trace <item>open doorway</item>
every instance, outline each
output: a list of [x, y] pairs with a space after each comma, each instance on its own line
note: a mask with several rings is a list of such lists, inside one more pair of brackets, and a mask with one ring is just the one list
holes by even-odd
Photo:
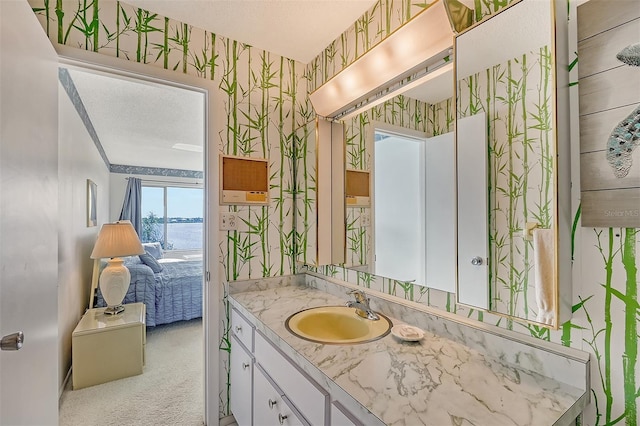
[[[144, 80], [69, 66], [60, 69], [60, 115], [61, 129], [60, 155], [62, 181], [67, 173], [77, 178], [73, 170], [62, 170], [70, 157], [80, 155], [77, 144], [85, 144], [92, 153], [73, 162], [94, 162], [82, 172], [98, 182], [98, 225], [119, 220], [130, 181], [140, 181], [140, 211], [142, 226], [138, 234], [147, 251], [160, 267], [151, 267], [136, 256], [126, 260], [131, 274], [131, 292], [125, 297], [125, 303], [142, 303], [145, 307], [146, 338], [143, 374], [76, 390], [64, 389], [60, 405], [60, 424], [152, 424], [157, 418], [170, 423], [174, 415], [179, 424], [201, 424], [205, 421], [206, 309], [205, 265], [207, 241], [206, 174], [207, 101], [205, 92], [156, 81]], [[102, 303], [99, 290], [95, 298], [84, 297], [84, 308], [100, 307]], [[59, 308], [60, 312], [78, 310], [77, 300], [63, 300]], [[95, 232], [86, 234], [95, 241]], [[81, 257], [88, 257], [88, 253], [77, 253]], [[74, 143], [74, 148], [67, 147], [66, 143]]]

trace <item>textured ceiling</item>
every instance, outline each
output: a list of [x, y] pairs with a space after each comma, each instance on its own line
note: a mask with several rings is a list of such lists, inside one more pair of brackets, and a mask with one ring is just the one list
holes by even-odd
[[203, 153], [172, 148], [177, 143], [184, 144], [193, 150], [202, 149], [204, 134], [204, 97], [202, 93], [135, 80], [109, 77], [102, 75], [70, 69], [69, 72], [97, 135], [111, 164], [129, 165], [203, 171]]

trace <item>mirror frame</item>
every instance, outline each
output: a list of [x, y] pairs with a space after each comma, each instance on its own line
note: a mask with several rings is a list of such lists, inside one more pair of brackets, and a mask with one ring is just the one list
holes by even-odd
[[[551, 88], [553, 111], [551, 118], [553, 141], [555, 151], [553, 161], [553, 220], [555, 249], [554, 258], [555, 272], [554, 276], [555, 298], [555, 323], [546, 324], [526, 318], [517, 317], [494, 310], [492, 290], [496, 284], [488, 279], [489, 309], [484, 309], [460, 302], [458, 267], [456, 273], [456, 304], [470, 308], [482, 310], [493, 314], [529, 324], [557, 330], [562, 324], [571, 318], [572, 299], [571, 248], [571, 202], [569, 128], [569, 79], [567, 6], [553, 0], [547, 0], [550, 4], [551, 32], [550, 36], [552, 56], [551, 77]], [[459, 88], [458, 73], [458, 38], [465, 35], [496, 17], [508, 12], [515, 6], [528, 1], [543, 1], [541, 0], [516, 0], [503, 9], [487, 17], [461, 32], [454, 37], [454, 128], [456, 151], [457, 157], [458, 137], [459, 104], [458, 93]], [[488, 223], [488, 230], [492, 225]], [[490, 273], [489, 267], [486, 274]]]

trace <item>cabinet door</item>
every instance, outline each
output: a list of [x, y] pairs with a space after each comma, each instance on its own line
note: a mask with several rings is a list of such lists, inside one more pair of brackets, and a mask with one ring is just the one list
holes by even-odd
[[230, 362], [231, 375], [230, 400], [230, 408], [239, 426], [249, 426], [253, 424], [252, 419], [253, 394], [252, 389], [253, 361], [252, 357], [233, 335], [232, 337], [232, 346]]
[[272, 426], [281, 425], [294, 426], [307, 424], [291, 405], [287, 398], [282, 396], [282, 392], [273, 385], [259, 366], [256, 366], [255, 370], [254, 387], [255, 396], [253, 409], [255, 426]]
[[255, 349], [254, 353], [257, 361], [267, 374], [302, 413], [307, 420], [314, 426], [321, 426], [325, 424], [325, 414], [328, 408], [328, 393], [319, 385], [309, 377], [276, 348], [260, 333], [256, 331], [255, 338]]
[[235, 309], [231, 309], [231, 330], [233, 335], [251, 352], [253, 352], [253, 326]]
[[364, 424], [356, 419], [355, 416], [348, 411], [338, 402], [334, 401], [331, 407], [331, 426], [361, 426]]

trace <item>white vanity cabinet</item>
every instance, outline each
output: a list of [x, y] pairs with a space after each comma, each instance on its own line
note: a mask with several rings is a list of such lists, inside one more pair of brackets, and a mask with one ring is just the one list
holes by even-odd
[[230, 363], [231, 369], [230, 408], [239, 426], [253, 425], [258, 426], [297, 425], [320, 426], [362, 426], [363, 424], [337, 401], [329, 402], [333, 399], [329, 393], [276, 347], [241, 314], [234, 308], [231, 312], [231, 336], [232, 346]]

